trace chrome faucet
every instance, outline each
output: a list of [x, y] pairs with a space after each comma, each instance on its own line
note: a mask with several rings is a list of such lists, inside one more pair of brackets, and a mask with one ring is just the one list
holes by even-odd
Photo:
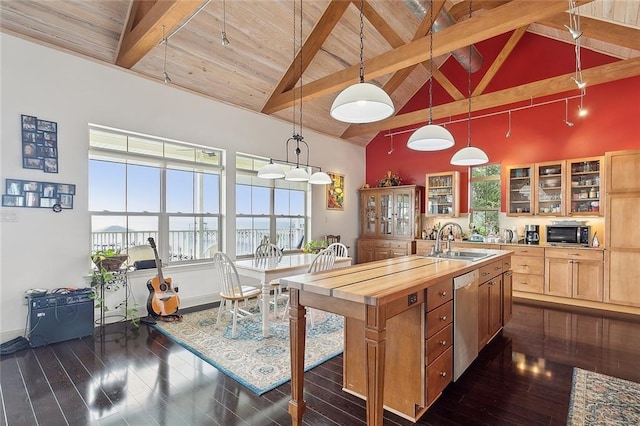
[[[441, 243], [441, 235], [443, 230], [448, 226], [457, 226], [460, 230], [460, 234], [464, 233], [464, 232], [461, 225], [455, 222], [446, 222], [446, 223], [442, 225], [440, 229], [438, 231], [436, 237], [436, 242], [434, 254], [442, 253], [442, 250], [440, 245]], [[451, 253], [451, 240], [447, 239], [447, 253]]]

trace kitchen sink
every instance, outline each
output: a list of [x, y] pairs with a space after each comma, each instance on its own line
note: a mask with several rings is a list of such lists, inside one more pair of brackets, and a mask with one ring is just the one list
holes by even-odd
[[439, 258], [445, 259], [458, 260], [477, 261], [494, 255], [495, 254], [480, 250], [476, 251], [457, 251], [453, 250], [450, 252], [446, 252], [426, 255], [426, 257]]

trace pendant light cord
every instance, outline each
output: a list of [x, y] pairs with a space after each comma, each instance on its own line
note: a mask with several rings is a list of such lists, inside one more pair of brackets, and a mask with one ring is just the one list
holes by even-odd
[[[292, 56], [294, 63], [293, 62], [294, 70], [294, 75], [296, 74], [295, 71], [296, 65], [295, 61], [296, 49], [296, 4], [295, 0], [293, 2], [293, 25], [292, 29], [293, 39], [293, 45]], [[295, 90], [293, 90], [293, 98], [292, 121], [292, 133], [295, 137], [296, 133], [296, 97]]]
[[[467, 146], [469, 147], [471, 143], [471, 92], [472, 94], [471, 87], [471, 68], [472, 67], [468, 66], [468, 122], [468, 142]], [[473, 1], [469, 0], [469, 19], [472, 15], [472, 2]], [[470, 43], [469, 48], [469, 61], [472, 54], [472, 46]]]
[[303, 99], [302, 95], [303, 81], [303, 54], [302, 50], [303, 46], [303, 17], [302, 0], [300, 0], [300, 39], [299, 46], [300, 44], [299, 62], [300, 66], [299, 73], [300, 95], [299, 116], [299, 133], [302, 138], [303, 116], [303, 108], [302, 103]]
[[364, 24], [363, 20], [364, 20], [363, 10], [364, 0], [361, 0], [360, 3], [360, 64], [359, 75], [360, 83], [364, 83], [364, 41], [363, 43], [364, 33], [363, 35]]
[[433, 96], [432, 91], [433, 93], [433, 25], [434, 21], [433, 14], [433, 0], [430, 0], [430, 61], [430, 66], [429, 89], [429, 123], [431, 126], [433, 119], [432, 121], [433, 111]]

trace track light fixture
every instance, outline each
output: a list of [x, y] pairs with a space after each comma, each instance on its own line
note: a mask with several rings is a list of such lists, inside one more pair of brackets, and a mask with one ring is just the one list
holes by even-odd
[[163, 73], [163, 77], [164, 83], [169, 83], [172, 81], [168, 74], [166, 69], [167, 61], [167, 50], [168, 40], [165, 35], [165, 25], [162, 25], [162, 32], [164, 47], [164, 58]]
[[505, 135], [506, 138], [509, 138], [511, 135], [511, 110], [509, 110], [508, 113], [508, 130], [506, 134]]
[[419, 151], [432, 151], [443, 150], [449, 148], [455, 144], [454, 139], [450, 132], [443, 127], [433, 124], [433, 32], [433, 26], [434, 22], [433, 11], [433, 0], [430, 0], [430, 20], [431, 24], [430, 33], [430, 58], [429, 62], [430, 66], [429, 87], [429, 123], [415, 131], [410, 137], [407, 142], [407, 148]]
[[564, 123], [569, 127], [573, 127], [574, 125], [574, 123], [568, 121], [568, 100], [569, 99], [565, 98], [565, 118]]
[[580, 15], [575, 0], [569, 0], [569, 17], [570, 25], [565, 25], [572, 37], [575, 43], [575, 76], [571, 78], [575, 83], [579, 90], [583, 90], [587, 84], [582, 77], [580, 51], [580, 38], [582, 34], [580, 27]]
[[580, 98], [580, 104], [578, 107], [578, 113], [579, 117], [584, 117], [588, 115], [588, 110], [585, 109], [583, 105], [584, 91]]
[[226, 32], [226, 4], [225, 0], [223, 0], [223, 28], [221, 34], [221, 43], [223, 46], [227, 46], [231, 43], [230, 42], [227, 37]]

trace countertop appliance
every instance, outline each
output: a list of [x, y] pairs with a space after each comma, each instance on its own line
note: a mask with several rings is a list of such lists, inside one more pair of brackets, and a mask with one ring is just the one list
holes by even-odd
[[535, 245], [539, 244], [540, 239], [539, 234], [539, 225], [525, 225], [525, 243], [527, 244], [531, 244]]
[[564, 224], [562, 225], [546, 225], [546, 241], [550, 244], [568, 244], [586, 246], [590, 246], [591, 226], [577, 225]]
[[453, 381], [457, 380], [478, 355], [478, 302], [479, 280], [479, 272], [477, 269], [468, 273], [453, 278], [454, 290], [454, 358]]

